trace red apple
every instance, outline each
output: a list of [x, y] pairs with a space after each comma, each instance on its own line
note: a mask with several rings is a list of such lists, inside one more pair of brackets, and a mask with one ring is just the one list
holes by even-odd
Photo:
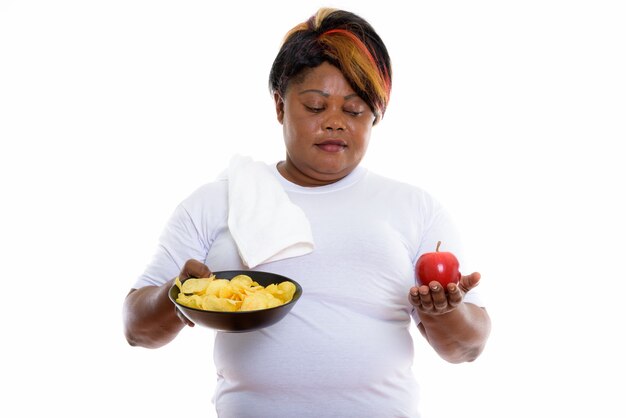
[[445, 289], [449, 283], [458, 283], [461, 276], [459, 269], [459, 264], [458, 260], [454, 254], [450, 252], [440, 252], [439, 249], [442, 241], [438, 241], [435, 252], [424, 253], [418, 259], [415, 266], [415, 272], [418, 285], [427, 285], [432, 281], [438, 281]]

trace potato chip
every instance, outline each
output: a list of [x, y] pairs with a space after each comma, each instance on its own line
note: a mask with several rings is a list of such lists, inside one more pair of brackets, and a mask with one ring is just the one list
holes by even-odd
[[231, 285], [227, 286], [225, 286], [219, 289], [219, 291], [217, 295], [219, 298], [236, 300], [241, 301], [242, 299], [241, 292], [237, 289]]
[[287, 281], [277, 284], [272, 284], [264, 288], [271, 294], [275, 297], [279, 299], [284, 303], [290, 301], [295, 293], [296, 289], [295, 285], [292, 282]]
[[210, 282], [214, 280], [215, 276], [212, 276], [208, 278], [190, 278], [185, 281], [180, 288], [181, 292], [188, 294], [194, 294], [201, 295], [205, 294], [206, 290], [208, 287]]
[[247, 296], [241, 304], [240, 311], [248, 311], [252, 310], [265, 309], [275, 307], [283, 304], [283, 302], [269, 293], [259, 291], [251, 294]]
[[234, 277], [230, 280], [230, 281], [233, 286], [237, 286], [241, 285], [243, 287], [250, 287], [255, 283], [249, 276], [245, 275], [238, 275]]
[[203, 302], [204, 298], [199, 295], [187, 295], [180, 293], [177, 301], [183, 305], [193, 308], [198, 309], [203, 309]]
[[200, 308], [204, 310], [217, 311], [229, 312], [238, 310], [239, 306], [237, 301], [229, 300], [231, 299], [220, 298], [214, 295], [207, 295], [203, 298], [202, 303]]
[[229, 281], [225, 279], [215, 279], [209, 283], [205, 292], [205, 294], [210, 295], [219, 296], [221, 289], [227, 286], [229, 286]]
[[290, 302], [293, 297], [294, 296], [296, 291], [296, 287], [294, 283], [289, 281], [285, 281], [278, 284], [278, 289], [282, 292], [279, 298], [285, 303]]

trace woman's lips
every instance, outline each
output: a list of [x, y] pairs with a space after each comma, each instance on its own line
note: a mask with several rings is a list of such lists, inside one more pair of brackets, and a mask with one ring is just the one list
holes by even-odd
[[328, 152], [339, 152], [344, 150], [347, 146], [345, 142], [344, 141], [336, 140], [328, 140], [320, 143], [317, 143], [316, 146], [322, 150]]

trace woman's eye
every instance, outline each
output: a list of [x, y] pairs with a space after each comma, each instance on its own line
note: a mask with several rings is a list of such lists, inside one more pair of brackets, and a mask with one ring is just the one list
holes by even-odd
[[306, 109], [311, 112], [316, 113], [318, 113], [324, 110], [324, 108], [323, 107], [311, 106], [306, 106], [305, 104]]
[[352, 110], [345, 110], [345, 112], [352, 116], [358, 116], [362, 114], [363, 113], [362, 111]]

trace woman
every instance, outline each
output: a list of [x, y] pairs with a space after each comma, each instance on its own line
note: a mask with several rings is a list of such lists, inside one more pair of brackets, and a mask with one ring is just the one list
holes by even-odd
[[[216, 333], [214, 353], [218, 380], [214, 401], [219, 416], [228, 417], [371, 417], [419, 417], [419, 390], [411, 370], [413, 350], [410, 328], [413, 318], [423, 336], [442, 358], [453, 363], [472, 361], [482, 352], [490, 331], [490, 320], [475, 289], [481, 277], [475, 272], [444, 288], [438, 283], [418, 287], [414, 285], [414, 265], [421, 253], [433, 251], [438, 240], [445, 241], [447, 250], [461, 255], [457, 234], [445, 210], [423, 190], [376, 175], [359, 165], [366, 152], [372, 128], [383, 118], [391, 89], [391, 65], [385, 45], [370, 25], [361, 18], [344, 10], [320, 9], [315, 16], [289, 31], [271, 69], [270, 80], [278, 121], [283, 125], [286, 159], [269, 168], [291, 201], [305, 212], [315, 240], [315, 249], [307, 254], [262, 264], [259, 269], [295, 278], [303, 287], [305, 293], [287, 317], [271, 327], [248, 333]], [[177, 208], [162, 236], [156, 256], [124, 301], [125, 334], [131, 345], [155, 348], [172, 341], [183, 327], [192, 324], [180, 317], [166, 295], [175, 278], [206, 277], [213, 271], [244, 268], [228, 228], [228, 180], [221, 180], [202, 186]]]

